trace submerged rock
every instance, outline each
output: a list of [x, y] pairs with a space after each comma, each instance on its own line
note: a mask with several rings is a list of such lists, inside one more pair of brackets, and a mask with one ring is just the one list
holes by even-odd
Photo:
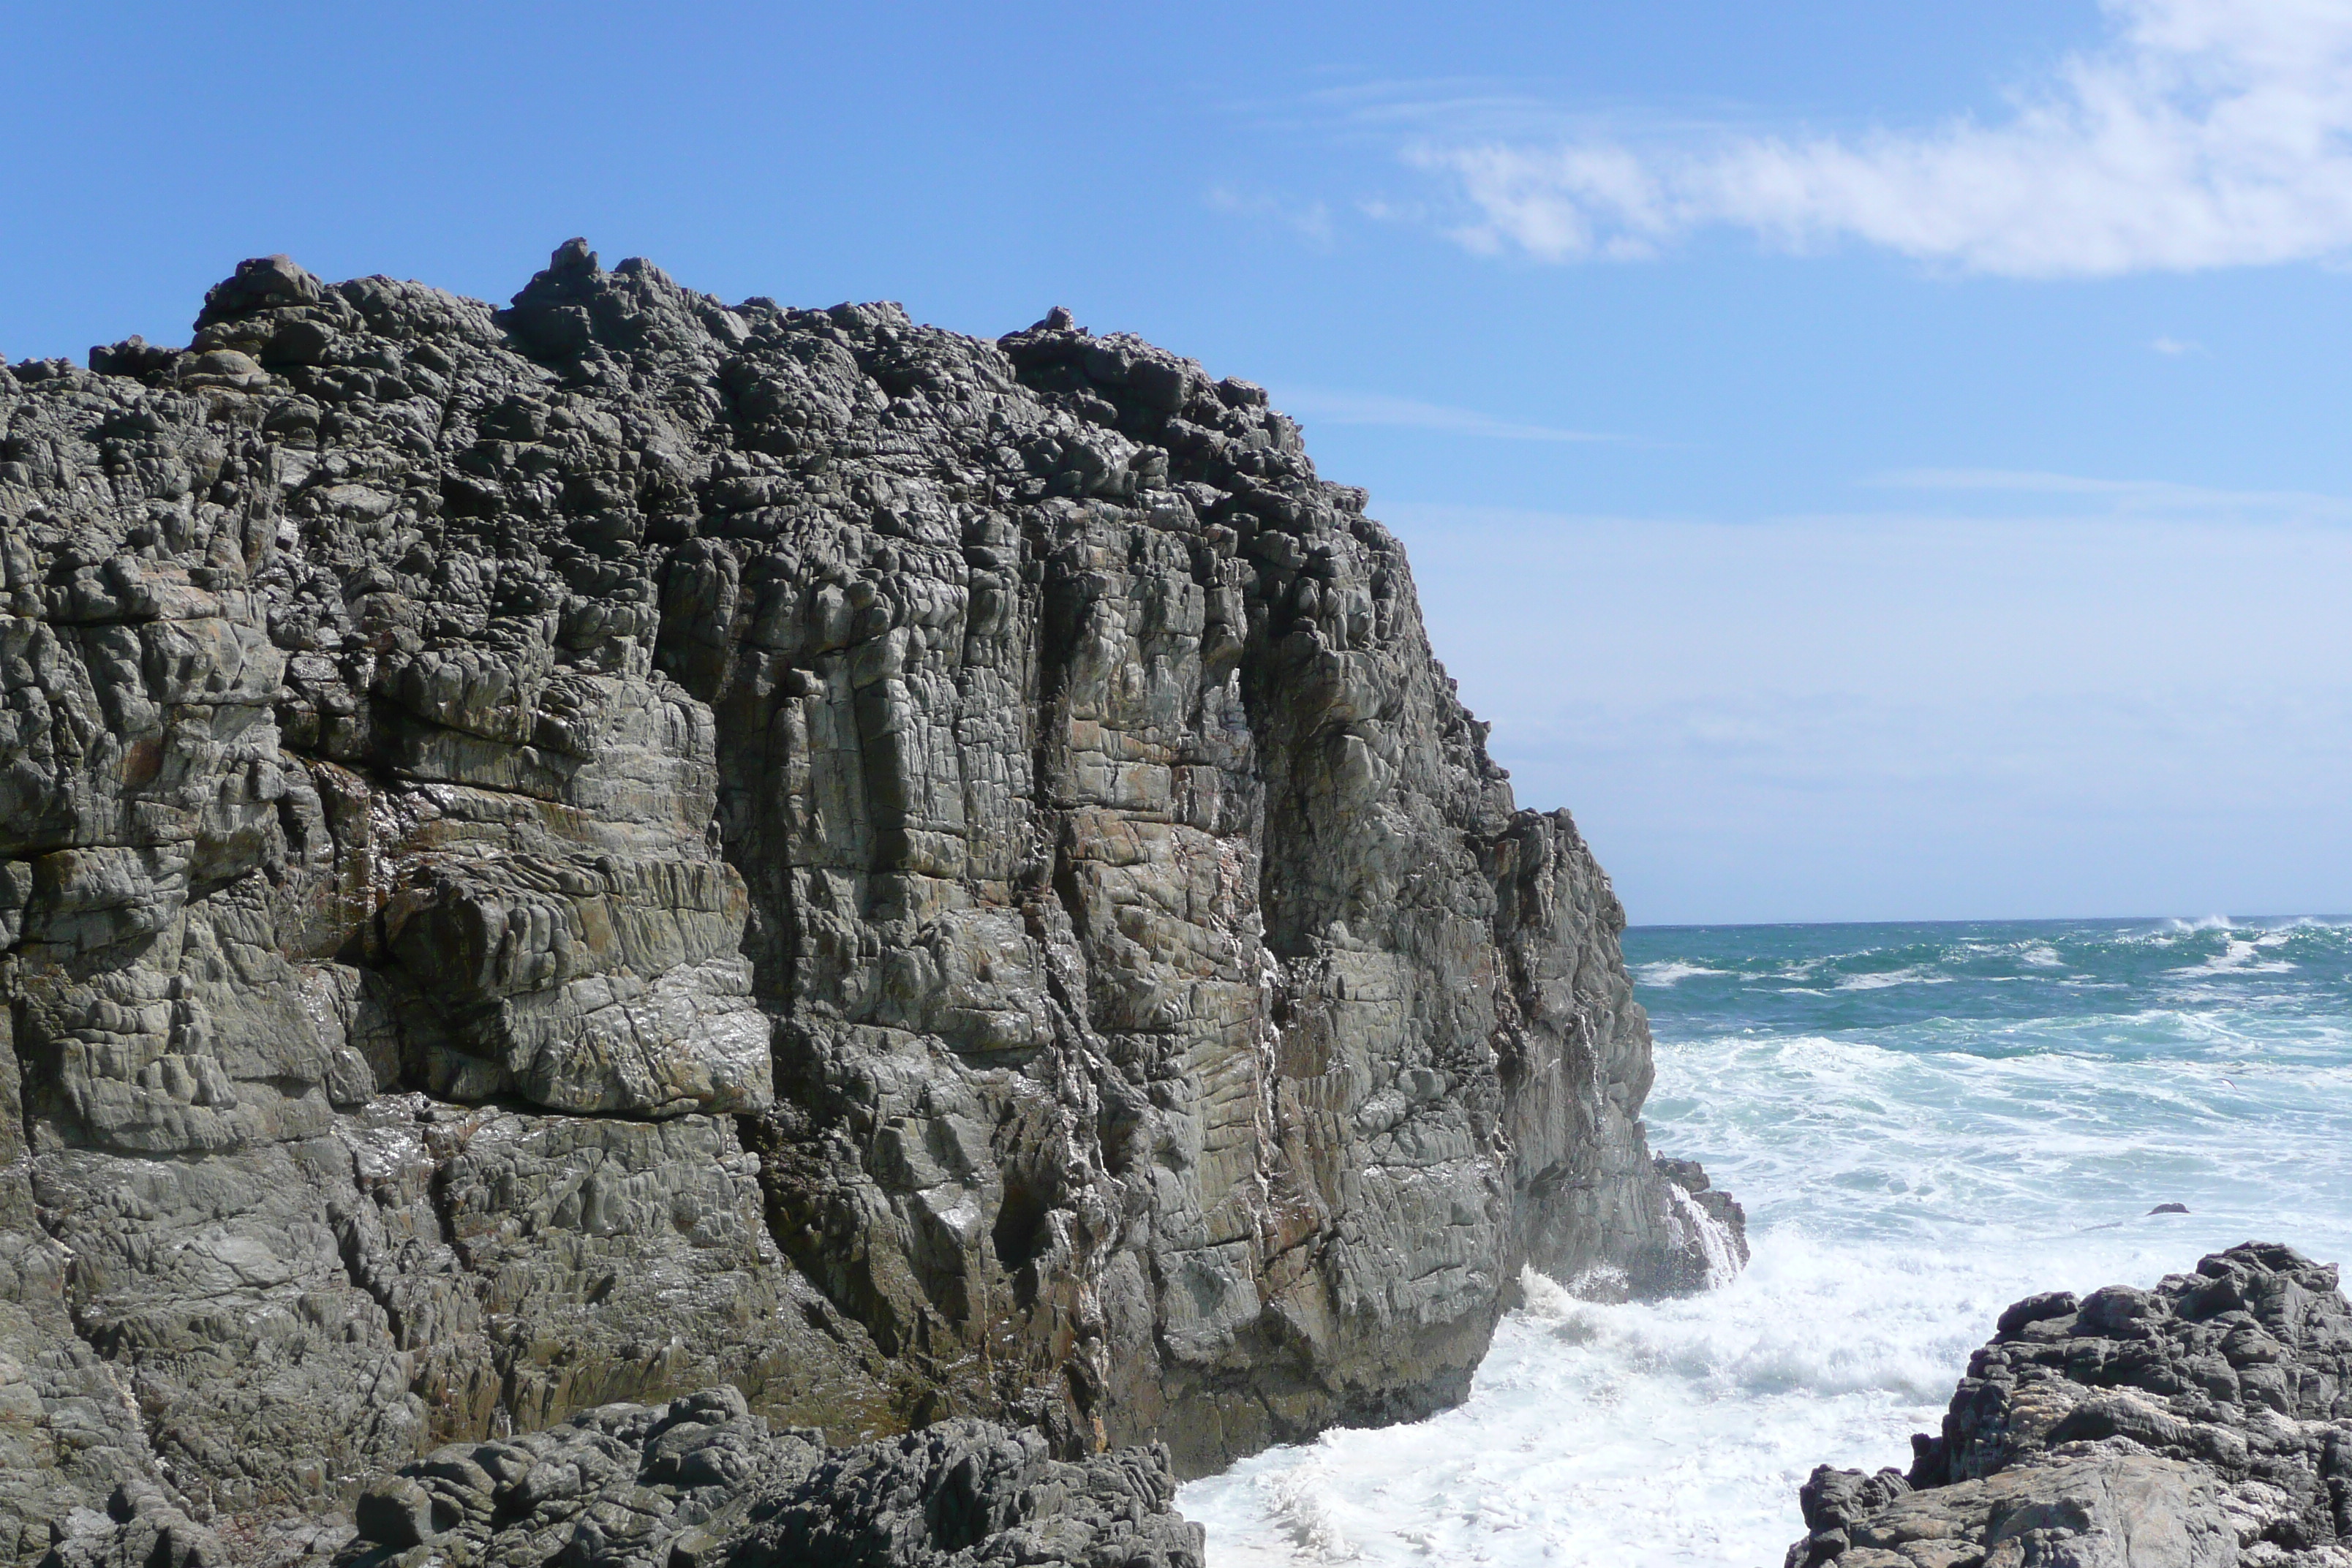
[[[1181, 1475], [1338, 1423], [1409, 1418], [1460, 1396], [1525, 1266], [1651, 1294], [1719, 1281], [1742, 1257], [1737, 1205], [1645, 1147], [1651, 1038], [1619, 955], [1622, 910], [1567, 814], [1522, 811], [1427, 645], [1403, 552], [1354, 489], [1324, 482], [1261, 389], [1059, 313], [994, 343], [914, 325], [896, 305], [729, 305], [572, 242], [503, 310], [382, 277], [329, 286], [282, 257], [249, 262], [208, 295], [186, 349], [128, 342], [0, 376], [0, 1554], [268, 1555], [253, 1521], [346, 1506], [364, 1479], [436, 1453], [725, 1385], [755, 1415], [847, 1445], [965, 1416], [1033, 1430], [1061, 1459], [1161, 1440]], [[371, 1491], [369, 1530], [422, 1532], [436, 1502]]]
[[2352, 1307], [2339, 1292], [2337, 1272], [2282, 1246], [2248, 1243], [2202, 1259], [2194, 1274], [2168, 1276], [2152, 1292], [2113, 1285], [2079, 1300], [2069, 1292], [2030, 1297], [2003, 1312], [1994, 1339], [1976, 1353], [1936, 1436], [1917, 1436], [1909, 1474], [1817, 1468], [1800, 1498], [1810, 1535], [1790, 1549], [1789, 1568], [2000, 1568], [2011, 1564], [2334, 1568], [2352, 1563]]

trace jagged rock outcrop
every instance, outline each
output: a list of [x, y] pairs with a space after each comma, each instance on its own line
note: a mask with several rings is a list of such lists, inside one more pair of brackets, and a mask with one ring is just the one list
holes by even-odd
[[1202, 1568], [1202, 1531], [1174, 1513], [1175, 1481], [1164, 1446], [1057, 1462], [1041, 1435], [958, 1417], [897, 1439], [829, 1450], [814, 1429], [772, 1430], [729, 1387], [658, 1406], [609, 1405], [545, 1432], [475, 1446], [452, 1446], [368, 1489], [358, 1500], [355, 1536], [338, 1555], [344, 1568], [430, 1560], [452, 1565], [562, 1562], [583, 1568], [710, 1568], [719, 1564], [837, 1564], [845, 1568], [971, 1568], [996, 1563], [1033, 1568]]
[[187, 350], [129, 342], [0, 374], [0, 1559], [37, 1557], [73, 1508], [213, 1521], [336, 1505], [367, 1477], [442, 1447], [553, 1428], [578, 1412], [731, 1386], [758, 1415], [853, 1442], [954, 1416], [1034, 1427], [1060, 1457], [1163, 1439], [1184, 1472], [1336, 1422], [1412, 1416], [1460, 1394], [1525, 1264], [1625, 1291], [1695, 1289], [1738, 1265], [1737, 1206], [1643, 1144], [1650, 1039], [1617, 951], [1622, 911], [1566, 814], [1521, 812], [1426, 645], [1403, 553], [1354, 490], [1323, 482], [1261, 390], [1059, 313], [995, 344], [913, 325], [895, 306], [723, 306], [635, 259], [609, 271], [574, 241], [504, 310], [381, 277], [329, 286], [281, 258], [247, 263], [208, 296]]
[[1789, 1568], [2020, 1568], [2030, 1563], [2070, 1568], [2340, 1568], [2352, 1563], [2352, 1307], [2338, 1290], [2338, 1272], [2283, 1246], [2248, 1243], [2202, 1259], [2193, 1274], [2168, 1276], [2153, 1291], [2112, 1285], [2081, 1300], [2063, 1292], [2027, 1298], [2001, 1314], [1994, 1339], [1974, 1355], [1937, 1436], [1916, 1436], [1910, 1473], [1817, 1469], [1801, 1492], [1808, 1537], [1790, 1549]]
[[1175, 1481], [1164, 1445], [1057, 1462], [1043, 1435], [958, 1417], [898, 1438], [830, 1450], [816, 1429], [772, 1430], [735, 1388], [724, 1385], [656, 1407], [623, 1403], [598, 1407], [546, 1430], [484, 1443], [449, 1445], [361, 1490], [350, 1521], [283, 1521], [235, 1541], [190, 1519], [151, 1487], [127, 1486], [101, 1511], [76, 1509], [58, 1527], [58, 1568], [177, 1568], [244, 1560], [286, 1567], [377, 1568], [563, 1563], [574, 1568], [1202, 1568], [1202, 1531], [1174, 1512]]

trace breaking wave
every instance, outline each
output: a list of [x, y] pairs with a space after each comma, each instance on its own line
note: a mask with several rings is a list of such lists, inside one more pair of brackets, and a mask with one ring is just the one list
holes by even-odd
[[[1910, 1432], [1934, 1429], [1961, 1369], [2003, 1305], [2033, 1290], [2153, 1280], [2248, 1237], [2287, 1240], [2325, 1259], [2352, 1259], [2352, 931], [2332, 921], [2206, 921], [1633, 930], [1625, 945], [1658, 1038], [1658, 1081], [1646, 1110], [1655, 1148], [1697, 1158], [1748, 1206], [1754, 1262], [1726, 1288], [1678, 1301], [1600, 1305], [1533, 1275], [1463, 1405], [1411, 1426], [1330, 1433], [1185, 1487], [1180, 1505], [1206, 1526], [1216, 1568], [1304, 1563], [1750, 1564], [1776, 1563], [1801, 1530], [1794, 1492], [1814, 1464], [1906, 1464]], [[2149, 1215], [2158, 1203], [2185, 1204], [2188, 1215]]]

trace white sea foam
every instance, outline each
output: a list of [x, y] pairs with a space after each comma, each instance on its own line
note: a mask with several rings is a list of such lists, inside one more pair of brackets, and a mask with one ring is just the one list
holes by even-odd
[[1695, 1244], [1705, 1261], [1705, 1289], [1716, 1289], [1734, 1282], [1740, 1270], [1734, 1236], [1728, 1226], [1707, 1213], [1696, 1198], [1678, 1185], [1668, 1185], [1667, 1192], [1675, 1210], [1671, 1229], [1684, 1246]]
[[[1911, 1432], [1934, 1429], [1960, 1371], [2004, 1304], [2033, 1290], [2153, 1280], [2249, 1237], [2286, 1240], [2326, 1259], [2352, 1259], [2352, 1026], [2332, 1003], [2297, 1013], [2265, 1003], [2269, 989], [2313, 983], [2266, 967], [2276, 950], [2241, 926], [2223, 940], [2248, 944], [2248, 957], [2181, 985], [2179, 969], [2046, 973], [2047, 1016], [1950, 1015], [1991, 989], [1923, 994], [1914, 1021], [1874, 1031], [1772, 1030], [1744, 1022], [1675, 1041], [1666, 1009], [1649, 1114], [1657, 1148], [1696, 1155], [1749, 1206], [1754, 1262], [1727, 1288], [1678, 1301], [1599, 1306], [1531, 1276], [1525, 1308], [1507, 1318], [1464, 1405], [1412, 1426], [1328, 1433], [1313, 1444], [1265, 1453], [1183, 1489], [1180, 1506], [1207, 1525], [1214, 1568], [1302, 1564], [1771, 1564], [1801, 1531], [1795, 1489], [1815, 1464], [1906, 1465]], [[1850, 1006], [1761, 979], [1779, 1006]], [[2209, 951], [2219, 924], [2183, 924], [2164, 941]], [[2128, 953], [2143, 928], [2098, 933], [2110, 953]], [[2089, 947], [2058, 942], [2060, 965], [2093, 966]], [[2164, 1202], [2186, 1203], [2189, 1215], [2149, 1215]]]
[[1642, 984], [1655, 987], [1672, 986], [1685, 979], [1705, 976], [1725, 976], [1733, 972], [1679, 961], [1665, 961], [1641, 966], [1634, 971], [1634, 977]]
[[1835, 988], [1840, 991], [1868, 991], [1909, 984], [1945, 984], [1956, 983], [1957, 978], [1924, 965], [1914, 965], [1892, 971], [1858, 973], [1846, 976], [1839, 981]]
[[2223, 952], [2197, 965], [2182, 966], [2173, 973], [2183, 975], [2228, 973], [2232, 972], [2252, 973], [2290, 972], [2297, 966], [2290, 961], [2277, 959], [2257, 962], [2258, 951], [2263, 946], [2275, 946], [2284, 940], [2241, 939], [2232, 937], [2226, 940]]
[[1207, 1525], [1216, 1568], [1340, 1562], [1749, 1565], [1774, 1563], [1801, 1530], [1794, 1492], [1815, 1464], [1907, 1464], [1909, 1433], [1933, 1428], [1967, 1356], [2005, 1301], [2048, 1282], [2023, 1260], [1988, 1269], [1935, 1251], [1876, 1252], [1778, 1226], [1761, 1235], [1755, 1262], [1732, 1286], [1700, 1298], [1660, 1304], [1592, 1305], [1535, 1276], [1526, 1309], [1507, 1321], [1465, 1405], [1414, 1426], [1328, 1433], [1313, 1445], [1267, 1453], [1183, 1490], [1180, 1506]]

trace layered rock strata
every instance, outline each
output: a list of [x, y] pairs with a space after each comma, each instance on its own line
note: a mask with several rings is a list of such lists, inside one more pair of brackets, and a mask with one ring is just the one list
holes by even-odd
[[2334, 1266], [2317, 1266], [2287, 1247], [2250, 1243], [2203, 1258], [2193, 1274], [2168, 1276], [2153, 1291], [2112, 1285], [2081, 1300], [2063, 1292], [2020, 1300], [2001, 1315], [1995, 1338], [1975, 1354], [1937, 1435], [1916, 1436], [1910, 1472], [1817, 1469], [1801, 1495], [1809, 1536], [1790, 1549], [1789, 1568], [2340, 1568], [2352, 1563], [2352, 1316]]
[[0, 1555], [37, 1557], [71, 1510], [175, 1508], [197, 1521], [336, 1506], [362, 1479], [441, 1447], [551, 1429], [580, 1412], [731, 1387], [757, 1415], [850, 1443], [955, 1416], [1034, 1428], [1061, 1458], [1157, 1439], [1185, 1474], [1330, 1423], [1409, 1417], [1459, 1396], [1525, 1265], [1631, 1292], [1696, 1289], [1738, 1265], [1737, 1205], [1644, 1147], [1651, 1042], [1617, 950], [1622, 911], [1567, 814], [1522, 812], [1428, 648], [1403, 553], [1354, 489], [1324, 482], [1260, 389], [1059, 313], [995, 343], [915, 326], [894, 306], [721, 305], [635, 259], [609, 271], [574, 241], [504, 310], [382, 277], [328, 286], [282, 258], [249, 262], [208, 295], [187, 349], [128, 342], [0, 374]]

